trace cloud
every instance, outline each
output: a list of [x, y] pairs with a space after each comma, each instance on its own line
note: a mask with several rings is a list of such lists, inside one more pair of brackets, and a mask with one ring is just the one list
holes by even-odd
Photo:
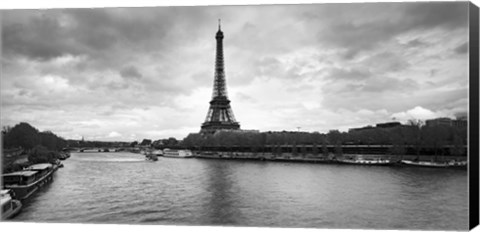
[[454, 30], [467, 27], [467, 18], [462, 16], [467, 15], [468, 4], [460, 2], [451, 2], [449, 3], [386, 3], [366, 4], [362, 3], [352, 4], [329, 4], [322, 8], [316, 13], [308, 11], [304, 13], [304, 17], [321, 21], [327, 25], [320, 28], [317, 33], [317, 37], [320, 43], [336, 46], [343, 48], [343, 57], [350, 60], [360, 52], [373, 49], [380, 44], [385, 43], [403, 33], [414, 31], [427, 29], [444, 28], [447, 30]]
[[121, 134], [115, 131], [113, 131], [109, 133], [107, 137], [111, 138], [120, 137], [121, 135]]
[[382, 52], [371, 56], [364, 61], [365, 66], [366, 66], [370, 68], [375, 72], [379, 73], [398, 72], [403, 70], [407, 68], [410, 64], [402, 54], [395, 54], [391, 52]]
[[454, 51], [459, 54], [464, 54], [468, 52], [468, 42], [466, 42], [462, 44], [455, 48]]
[[409, 120], [423, 120], [436, 118], [440, 116], [439, 114], [428, 109], [426, 109], [420, 106], [416, 106], [416, 107], [403, 112], [399, 112], [392, 114], [392, 118], [394, 118], [399, 121], [406, 122]]
[[411, 25], [413, 28], [430, 29], [437, 27], [444, 27], [448, 29], [455, 29], [459, 27], [465, 27], [467, 24], [467, 19], [464, 15], [468, 14], [468, 4], [460, 2], [432, 2], [430, 3], [424, 2], [422, 3], [418, 3], [406, 4], [406, 15], [412, 19], [405, 19], [407, 20], [411, 20]]
[[120, 71], [120, 75], [125, 78], [130, 79], [139, 79], [143, 76], [142, 75], [134, 66], [129, 66], [124, 68]]
[[418, 89], [418, 85], [414, 80], [410, 79], [399, 80], [394, 78], [384, 77], [381, 77], [369, 80], [369, 82], [362, 86], [361, 91], [368, 92], [406, 92]]
[[[8, 23], [8, 19], [11, 14], [18, 13], [14, 11], [5, 11], [3, 18], [7, 19], [7, 22], [2, 24], [3, 31], [2, 36], [4, 51], [6, 56], [13, 55], [22, 55], [33, 59], [46, 60], [61, 56], [67, 54], [76, 54], [78, 53], [74, 47], [70, 47], [62, 38], [66, 38], [62, 34], [59, 23], [54, 17], [50, 17], [37, 13], [35, 18], [24, 24], [18, 23]], [[29, 19], [33, 18], [34, 16], [27, 17], [31, 11], [27, 12], [23, 11], [22, 14]]]
[[371, 77], [372, 73], [366, 68], [359, 69], [357, 68], [350, 68], [346, 67], [348, 68], [334, 68], [328, 71], [329, 73], [328, 78], [334, 80], [339, 80], [343, 79], [351, 81], [359, 81], [367, 79]]
[[298, 127], [310, 131], [327, 131], [371, 124], [389, 119], [392, 114], [403, 112], [406, 118], [417, 105], [438, 115], [450, 115], [468, 110], [468, 53], [467, 2], [447, 3], [393, 3], [188, 7], [16, 10], [2, 11], [2, 50], [1, 125], [12, 125], [22, 121], [30, 122], [41, 130], [48, 129], [67, 138], [85, 137], [109, 140], [157, 139], [161, 136], [182, 138], [190, 132], [197, 132], [205, 117], [211, 98], [214, 74], [217, 19], [222, 17], [222, 29], [225, 35], [224, 54], [228, 92], [235, 115], [243, 128], [266, 130], [281, 130]]
[[408, 41], [407, 46], [413, 48], [425, 46], [427, 45], [427, 43], [418, 38], [415, 38], [415, 39]]

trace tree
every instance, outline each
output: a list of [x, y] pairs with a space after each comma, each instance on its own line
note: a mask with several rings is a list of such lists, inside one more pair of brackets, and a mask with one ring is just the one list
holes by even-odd
[[2, 134], [4, 135], [10, 132], [12, 128], [9, 126], [3, 126], [2, 129]]
[[338, 155], [342, 155], [343, 153], [342, 144], [343, 138], [342, 133], [337, 130], [330, 130], [328, 134], [327, 133], [328, 141], [329, 141], [335, 145], [335, 153]]
[[61, 139], [54, 134], [50, 131], [47, 131], [39, 133], [40, 140], [40, 144], [50, 150], [59, 150], [64, 146], [61, 146], [62, 139]]
[[295, 156], [297, 155], [297, 146], [295, 142], [294, 142], [292, 146], [292, 155]]
[[340, 131], [336, 130], [330, 130], [327, 134], [327, 140], [332, 144], [341, 144], [342, 142], [342, 133]]
[[58, 155], [56, 152], [48, 150], [47, 148], [40, 145], [37, 145], [29, 152], [28, 157], [28, 161], [34, 164], [39, 163], [52, 163], [57, 159]]
[[447, 139], [449, 136], [449, 130], [448, 126], [441, 125], [437, 125], [435, 126], [431, 126], [423, 127], [422, 130], [423, 140], [426, 146], [427, 146], [434, 151], [434, 155], [437, 156], [440, 151], [440, 155], [443, 155], [443, 147], [448, 144], [447, 143]]
[[303, 156], [304, 155], [307, 153], [307, 149], [305, 145], [302, 145], [300, 148], [300, 152]]
[[21, 147], [25, 149], [31, 149], [40, 143], [40, 139], [38, 134], [38, 130], [27, 123], [21, 122], [13, 127], [11, 130], [6, 133], [4, 139], [4, 144], [5, 148]]
[[177, 143], [179, 143], [177, 139], [173, 137], [168, 138], [165, 142], [164, 140], [164, 143], [165, 145], [170, 146], [175, 146], [179, 144]]
[[312, 150], [312, 152], [314, 156], [318, 156], [319, 152], [319, 150], [316, 142], [314, 142]]
[[453, 145], [450, 149], [450, 154], [454, 155], [455, 156], [463, 155], [465, 154], [464, 143], [461, 136], [457, 134], [454, 134], [453, 141]]
[[396, 128], [390, 129], [388, 134], [389, 138], [387, 139], [391, 140], [388, 142], [393, 145], [392, 146], [390, 151], [392, 155], [400, 156], [400, 159], [402, 159], [404, 154], [406, 153], [405, 144], [404, 134], [402, 133], [402, 129], [403, 128], [400, 127]]
[[202, 145], [204, 142], [204, 140], [201, 134], [199, 133], [190, 133], [187, 137], [182, 140], [181, 145], [181, 146], [186, 147], [193, 147], [202, 146]]
[[420, 155], [420, 151], [424, 143], [425, 143], [424, 138], [421, 132], [421, 129], [424, 124], [423, 121], [419, 120], [409, 120], [407, 124], [408, 125], [408, 129], [406, 132], [409, 134], [405, 137], [409, 139], [409, 140], [408, 144], [412, 144], [417, 155], [418, 156]]
[[412, 126], [419, 128], [423, 127], [425, 124], [425, 122], [421, 120], [417, 119], [410, 119], [409, 121], [408, 119], [407, 125]]
[[328, 150], [327, 143], [326, 139], [323, 139], [322, 144], [322, 152], [324, 157], [328, 157], [328, 153], [329, 155]]
[[139, 144], [142, 146], [149, 146], [152, 142], [152, 140], [148, 139], [143, 139], [143, 141]]

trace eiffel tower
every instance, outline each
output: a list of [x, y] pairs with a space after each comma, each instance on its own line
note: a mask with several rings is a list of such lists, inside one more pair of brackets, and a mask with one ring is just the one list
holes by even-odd
[[236, 130], [240, 129], [240, 125], [236, 121], [228, 99], [227, 92], [225, 75], [223, 51], [223, 40], [224, 36], [221, 30], [220, 19], [219, 21], [218, 31], [216, 34], [216, 52], [215, 67], [214, 84], [212, 98], [210, 102], [210, 106], [205, 121], [201, 127], [201, 133], [214, 133], [218, 130]]

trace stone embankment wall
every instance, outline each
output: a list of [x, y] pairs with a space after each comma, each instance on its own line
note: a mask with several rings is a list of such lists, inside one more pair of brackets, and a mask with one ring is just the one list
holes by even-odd
[[230, 152], [208, 151], [193, 151], [197, 158], [230, 159], [257, 160], [304, 162], [333, 162], [340, 159], [355, 159], [378, 160], [386, 160], [399, 161], [403, 159], [406, 160], [412, 160], [417, 159], [427, 161], [451, 161], [449, 160], [463, 161], [467, 160], [467, 156], [442, 156], [420, 155], [421, 156], [413, 155], [403, 155], [381, 154], [336, 154], [332, 153], [324, 154], [302, 153], [283, 153], [261, 152]]

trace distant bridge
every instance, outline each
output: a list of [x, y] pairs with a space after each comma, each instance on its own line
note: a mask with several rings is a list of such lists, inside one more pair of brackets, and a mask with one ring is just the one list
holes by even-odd
[[66, 148], [62, 149], [62, 151], [73, 152], [116, 152], [121, 151], [126, 149], [124, 148], [119, 148], [121, 147], [116, 148], [112, 148], [96, 147], [84, 147], [76, 148], [68, 147], [70, 148]]

